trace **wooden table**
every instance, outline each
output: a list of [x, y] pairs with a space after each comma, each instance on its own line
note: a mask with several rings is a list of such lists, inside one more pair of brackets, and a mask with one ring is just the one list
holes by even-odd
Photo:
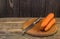
[[[23, 36], [19, 33], [10, 33], [8, 32], [4, 33], [0, 32], [0, 39], [60, 39], [60, 18], [56, 18], [56, 25], [58, 28], [58, 32], [55, 34], [51, 36], [45, 37], [36, 37], [26, 34]], [[30, 18], [0, 18], [0, 30], [5, 29], [13, 29], [11, 28], [16, 29], [22, 28], [21, 27], [25, 21], [26, 22], [28, 19], [32, 19]]]

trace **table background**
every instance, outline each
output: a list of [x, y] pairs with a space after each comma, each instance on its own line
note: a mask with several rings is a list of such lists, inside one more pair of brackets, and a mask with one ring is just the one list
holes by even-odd
[[[45, 37], [36, 37], [26, 34], [23, 36], [22, 37], [21, 33], [11, 33], [5, 32], [7, 33], [1, 33], [0, 31], [0, 39], [60, 39], [60, 18], [56, 18], [56, 25], [58, 28], [58, 32], [55, 34], [51, 36]], [[30, 18], [0, 18], [0, 30], [3, 29], [9, 29], [7, 28], [12, 29], [12, 28], [15, 29], [19, 29], [22, 25], [22, 24], [28, 20], [28, 19], [32, 19]], [[13, 22], [20, 22], [18, 23], [11, 23]], [[9, 22], [9, 23], [8, 24], [8, 22]]]

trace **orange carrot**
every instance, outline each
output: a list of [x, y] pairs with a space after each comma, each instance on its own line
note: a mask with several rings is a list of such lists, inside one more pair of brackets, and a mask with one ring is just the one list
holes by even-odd
[[44, 28], [49, 22], [53, 17], [54, 19], [54, 14], [53, 13], [49, 13], [51, 14], [47, 14], [49, 15], [45, 17], [47, 18], [44, 18], [42, 22], [41, 21], [41, 25], [40, 28]]
[[45, 28], [44, 30], [47, 31], [53, 26], [54, 23], [55, 25], [55, 19], [52, 19]]

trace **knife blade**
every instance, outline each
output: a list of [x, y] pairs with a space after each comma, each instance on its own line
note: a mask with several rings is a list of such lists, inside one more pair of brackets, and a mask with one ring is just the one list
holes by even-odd
[[22, 29], [22, 34], [23, 36], [25, 32], [29, 30], [33, 27], [34, 27], [35, 24], [41, 20], [41, 16], [40, 18], [38, 18], [26, 28], [23, 30]]

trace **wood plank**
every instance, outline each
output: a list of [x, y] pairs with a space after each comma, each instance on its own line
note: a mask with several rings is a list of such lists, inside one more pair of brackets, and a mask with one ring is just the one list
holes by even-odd
[[[2, 39], [5, 38], [5, 39], [60, 39], [60, 23], [57, 23], [56, 26], [58, 26], [58, 32], [56, 34], [53, 35], [48, 37], [34, 37], [26, 34], [23, 36], [20, 33], [8, 33], [7, 31], [6, 33], [2, 33], [0, 32], [0, 38], [2, 38]], [[12, 24], [12, 23], [0, 23], [0, 31], [1, 29], [20, 29], [22, 25], [21, 23], [19, 24], [19, 23], [14, 23]], [[0, 18], [0, 22], [6, 22], [7, 21], [7, 22], [10, 22], [11, 19], [13, 20], [19, 20], [20, 21], [21, 18]], [[60, 18], [56, 18], [56, 20], [57, 22], [60, 22]], [[22, 18], [24, 20], [25, 19], [26, 21], [31, 18]], [[5, 21], [3, 21], [4, 19]], [[17, 22], [17, 21], [15, 21], [15, 22]], [[1, 20], [2, 20], [2, 21]], [[8, 20], [8, 21], [7, 20]], [[14, 21], [13, 21], [14, 22]]]

